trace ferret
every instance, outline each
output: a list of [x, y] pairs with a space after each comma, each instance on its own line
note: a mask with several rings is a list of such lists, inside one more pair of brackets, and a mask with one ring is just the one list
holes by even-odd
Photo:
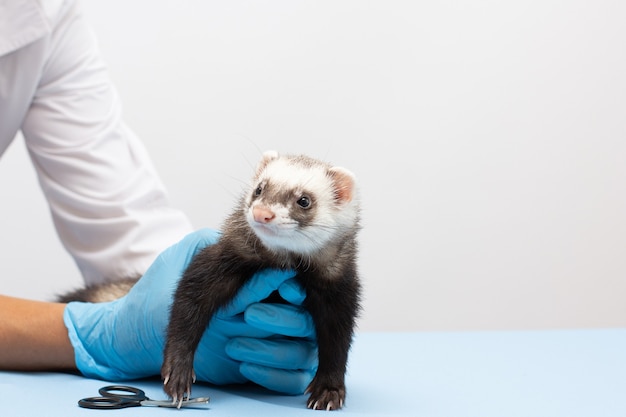
[[171, 310], [161, 372], [166, 393], [176, 402], [189, 395], [194, 377], [193, 367], [194, 353], [209, 322], [218, 309], [228, 305], [254, 273], [267, 268], [291, 269], [297, 271], [297, 279], [307, 292], [304, 306], [312, 316], [317, 335], [319, 365], [315, 376], [306, 391], [310, 393], [307, 408], [333, 410], [343, 407], [346, 392], [345, 377], [348, 355], [360, 306], [360, 286], [357, 269], [357, 233], [359, 229], [359, 206], [355, 177], [350, 171], [301, 155], [281, 155], [271, 151], [265, 153], [257, 167], [251, 187], [225, 222], [219, 242], [204, 249], [194, 258], [182, 277], [176, 290]]
[[228, 305], [243, 286], [256, 272], [269, 268], [295, 270], [296, 278], [307, 292], [303, 306], [313, 317], [318, 345], [318, 370], [305, 392], [310, 394], [307, 405], [310, 409], [333, 410], [343, 407], [346, 393], [345, 376], [349, 352], [360, 308], [361, 288], [357, 268], [357, 235], [360, 228], [360, 208], [355, 177], [350, 171], [304, 155], [282, 155], [270, 150], [264, 154], [256, 169], [250, 189], [241, 197], [235, 209], [224, 222], [220, 239], [197, 254], [184, 273], [176, 289], [170, 313], [161, 374], [164, 381], [164, 390], [175, 402], [189, 396], [195, 376], [193, 369], [194, 354], [204, 332], [217, 310]]

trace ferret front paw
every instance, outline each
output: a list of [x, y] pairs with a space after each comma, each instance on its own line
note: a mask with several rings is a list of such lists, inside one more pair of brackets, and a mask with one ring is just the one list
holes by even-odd
[[195, 374], [193, 370], [193, 366], [185, 366], [175, 365], [171, 363], [173, 361], [165, 361], [161, 370], [161, 374], [164, 381], [163, 389], [168, 396], [172, 399], [173, 403], [178, 402], [178, 408], [180, 408], [183, 400], [189, 398], [191, 395], [191, 386], [195, 381]]
[[315, 410], [327, 410], [325, 411], [337, 410], [343, 407], [345, 398], [345, 387], [319, 387], [313, 382], [306, 391], [311, 393], [307, 404], [307, 408]]

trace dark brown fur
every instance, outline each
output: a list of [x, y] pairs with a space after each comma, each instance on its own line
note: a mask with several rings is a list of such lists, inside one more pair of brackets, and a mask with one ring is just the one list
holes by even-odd
[[[266, 248], [250, 227], [243, 213], [247, 205], [245, 197], [224, 224], [222, 236], [217, 244], [207, 247], [195, 257], [179, 283], [172, 306], [162, 369], [162, 375], [166, 382], [164, 389], [172, 398], [180, 400], [189, 392], [193, 377], [193, 366], [194, 354], [201, 337], [212, 317], [218, 309], [227, 305], [255, 272], [268, 268], [292, 269], [297, 271], [297, 279], [306, 290], [304, 306], [310, 313], [314, 322], [317, 335], [319, 367], [313, 380], [307, 389], [310, 395], [307, 407], [318, 409], [337, 409], [343, 406], [346, 390], [344, 381], [349, 352], [359, 309], [360, 286], [356, 266], [358, 219], [354, 219], [354, 226], [338, 230], [330, 241], [314, 253], [305, 255], [288, 251], [279, 251]], [[302, 218], [299, 222], [306, 223], [312, 219]], [[271, 184], [263, 184], [267, 189], [271, 188]], [[288, 199], [294, 196], [283, 196]], [[317, 215], [312, 211], [309, 215]]]

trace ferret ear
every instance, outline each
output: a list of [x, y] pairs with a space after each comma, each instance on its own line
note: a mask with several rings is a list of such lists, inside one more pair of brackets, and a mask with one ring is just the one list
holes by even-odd
[[340, 204], [347, 204], [354, 198], [355, 190], [355, 175], [350, 171], [341, 167], [333, 167], [328, 170], [329, 175], [333, 182], [336, 199]]
[[279, 155], [277, 151], [271, 150], [269, 150], [264, 152], [262, 158], [258, 164], [256, 170], [256, 176], [259, 176], [260, 174], [270, 161], [277, 159], [278, 159]]

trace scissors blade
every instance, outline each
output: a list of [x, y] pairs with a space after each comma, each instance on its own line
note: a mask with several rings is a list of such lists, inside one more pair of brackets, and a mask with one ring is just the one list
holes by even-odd
[[184, 400], [179, 404], [179, 402], [174, 402], [170, 400], [145, 400], [141, 401], [141, 406], [153, 406], [171, 408], [184, 407], [188, 407], [201, 406], [209, 403], [210, 399], [209, 397], [200, 397], [196, 398], [192, 398]]

